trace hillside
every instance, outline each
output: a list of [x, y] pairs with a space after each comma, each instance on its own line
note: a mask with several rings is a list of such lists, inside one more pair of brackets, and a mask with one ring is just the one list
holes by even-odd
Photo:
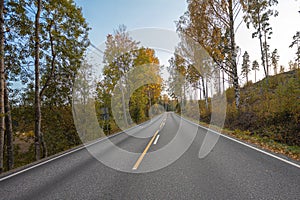
[[[240, 108], [238, 111], [235, 106], [234, 89], [230, 88], [226, 90], [227, 104], [227, 112], [223, 132], [237, 138], [257, 145], [275, 152], [285, 154], [295, 159], [300, 160], [300, 71], [299, 69], [268, 77], [268, 80], [264, 79], [256, 83], [250, 82], [241, 88], [241, 103]], [[206, 109], [204, 100], [199, 101], [200, 115], [200, 120], [203, 126], [211, 123], [210, 119], [211, 111], [210, 98], [209, 100], [209, 110]], [[189, 118], [198, 119], [197, 114], [191, 111], [187, 111]]]
[[248, 131], [252, 134], [256, 134], [263, 137], [267, 137], [275, 141], [286, 144], [300, 146], [300, 78], [299, 80], [300, 70], [296, 70], [269, 77], [269, 80], [264, 79], [254, 84], [249, 83], [245, 87], [241, 88], [241, 107], [239, 112], [236, 111], [233, 105], [233, 93], [232, 89], [227, 90], [228, 106], [226, 122], [226, 127], [233, 130], [238, 129]]

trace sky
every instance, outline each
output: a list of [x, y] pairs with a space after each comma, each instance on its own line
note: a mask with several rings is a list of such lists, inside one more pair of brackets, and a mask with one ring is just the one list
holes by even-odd
[[[107, 34], [112, 34], [114, 30], [118, 28], [119, 25], [123, 24], [127, 26], [127, 30], [132, 31], [144, 28], [157, 28], [164, 29], [175, 32], [176, 28], [175, 23], [184, 13], [187, 9], [187, 5], [186, 0], [93, 0], [75, 0], [76, 4], [82, 8], [83, 14], [92, 29], [90, 32], [90, 39], [93, 44], [97, 46], [100, 50], [104, 50], [104, 44]], [[300, 2], [299, 0], [280, 0], [277, 9], [279, 12], [279, 16], [270, 21], [274, 33], [270, 42], [270, 49], [273, 50], [277, 47], [280, 57], [279, 64], [284, 65], [287, 69], [289, 60], [293, 60], [295, 56], [295, 49], [288, 48], [291, 43], [293, 35], [300, 30]], [[237, 45], [241, 47], [240, 63], [241, 65], [243, 52], [248, 50], [250, 57], [250, 61], [257, 60], [261, 63], [260, 59], [259, 42], [257, 38], [253, 39], [251, 37], [253, 30], [248, 30], [243, 23], [236, 34]], [[156, 51], [162, 65], [167, 65], [168, 64], [167, 60], [172, 56], [172, 52], [165, 52], [158, 49]], [[262, 68], [258, 74], [259, 79], [264, 77]], [[160, 43], [164, 39], [160, 38]], [[102, 54], [98, 52], [99, 57]], [[251, 78], [253, 78], [253, 74], [251, 74]]]

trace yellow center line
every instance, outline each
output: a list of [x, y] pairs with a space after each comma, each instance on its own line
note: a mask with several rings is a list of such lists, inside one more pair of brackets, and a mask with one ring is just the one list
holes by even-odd
[[159, 131], [157, 130], [148, 144], [141, 155], [140, 156], [138, 160], [136, 162], [133, 168], [131, 169], [136, 170], [138, 168], [144, 157], [147, 152], [152, 144]]

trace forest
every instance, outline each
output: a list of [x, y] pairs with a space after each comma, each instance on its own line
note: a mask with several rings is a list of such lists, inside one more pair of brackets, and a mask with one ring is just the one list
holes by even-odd
[[[220, 0], [209, 1], [187, 0], [188, 10], [175, 22], [180, 41], [167, 66], [162, 65], [154, 49], [142, 46], [130, 37], [125, 25], [121, 25], [112, 33], [107, 33], [100, 79], [93, 85], [94, 93], [90, 94], [90, 87], [84, 87], [84, 81], [94, 75], [90, 71], [93, 64], [87, 61], [87, 51], [91, 46], [89, 35], [90, 28], [83, 15], [82, 10], [73, 0], [1, 0], [0, 5], [0, 59], [0, 173], [5, 172], [68, 150], [100, 137], [99, 135], [83, 138], [86, 127], [74, 119], [77, 111], [87, 112], [78, 107], [75, 113], [73, 107], [76, 94], [74, 88], [79, 78], [81, 91], [84, 97], [83, 104], [89, 105], [96, 110], [97, 123], [105, 135], [113, 134], [133, 125], [147, 121], [155, 115], [168, 111], [176, 112], [203, 125], [211, 124], [213, 98], [218, 95], [226, 96], [226, 117], [223, 132], [230, 135], [276, 152], [282, 153], [299, 160], [300, 154], [300, 31], [296, 32], [287, 45], [295, 50], [295, 59], [290, 61], [286, 66], [279, 65], [280, 53], [275, 47], [271, 47], [269, 43], [273, 33], [270, 18], [275, 18], [280, 14], [276, 9], [278, 0], [263, 0], [255, 1], [233, 0], [226, 1]], [[236, 34], [239, 27], [238, 16], [242, 16], [242, 22], [255, 30], [252, 35], [253, 41], [259, 42], [261, 60], [252, 60], [246, 49], [240, 49], [236, 41]], [[168, 80], [163, 80], [162, 69], [167, 69], [169, 76]], [[256, 80], [256, 73], [264, 73], [263, 80]], [[196, 104], [201, 113], [195, 113], [191, 104]], [[254, 81], [250, 77], [251, 73], [255, 74]], [[241, 80], [245, 80], [245, 84], [241, 85]], [[144, 83], [148, 79], [153, 82]]]

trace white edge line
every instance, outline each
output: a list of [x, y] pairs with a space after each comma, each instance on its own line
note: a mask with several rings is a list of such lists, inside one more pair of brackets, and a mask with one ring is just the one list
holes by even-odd
[[159, 134], [158, 134], [153, 144], [156, 145], [158, 140], [160, 136]]
[[90, 146], [102, 141], [103, 140], [109, 138], [107, 137], [103, 138], [102, 138], [97, 141], [94, 142], [75, 149], [71, 151], [67, 152], [55, 157], [42, 162], [32, 166], [19, 171], [9, 175], [2, 178], [0, 178], [0, 182], [15, 176], [19, 174], [23, 173], [32, 169], [40, 166], [55, 160], [62, 157], [83, 149]]
[[11, 174], [4, 177], [0, 178], [0, 182], [1, 182], [7, 179], [11, 178], [15, 176], [23, 173], [32, 169], [43, 165], [60, 158], [62, 157], [70, 154], [76, 152], [93, 145], [102, 141], [121, 134], [125, 132], [133, 129], [136, 128], [141, 127], [138, 125], [133, 127], [132, 127], [128, 129], [115, 134], [111, 135], [107, 137], [100, 138], [97, 140], [91, 143], [87, 144], [83, 144], [83, 146], [75, 149], [71, 151], [67, 152], [52, 158], [39, 163], [24, 169]]
[[228, 136], [215, 131], [208, 128], [195, 123], [178, 115], [181, 118], [193, 124], [209, 131], [214, 133], [231, 140], [248, 147], [255, 150], [272, 157], [277, 159], [286, 163], [294, 166], [300, 169], [300, 165], [299, 165], [295, 163], [282, 158], [270, 153], [255, 147], [240, 141], [236, 139], [232, 138]]

